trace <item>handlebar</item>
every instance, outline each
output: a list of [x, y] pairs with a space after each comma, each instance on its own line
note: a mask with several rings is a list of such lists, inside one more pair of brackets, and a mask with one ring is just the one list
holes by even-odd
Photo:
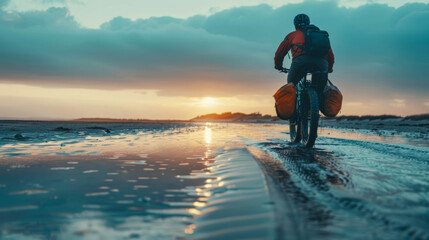
[[280, 70], [279, 71], [279, 72], [288, 73], [289, 69], [285, 68], [284, 68]]
[[[332, 70], [330, 71], [310, 71], [307, 73], [314, 74], [326, 74], [334, 72]], [[279, 71], [279, 72], [286, 73], [288, 73], [290, 69], [284, 68], [280, 70]]]

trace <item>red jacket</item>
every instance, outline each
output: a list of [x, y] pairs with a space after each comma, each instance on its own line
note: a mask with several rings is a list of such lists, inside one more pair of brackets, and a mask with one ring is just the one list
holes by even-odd
[[[305, 51], [303, 50], [305, 38], [303, 32], [300, 30], [296, 30], [296, 31], [289, 33], [286, 37], [281, 43], [276, 51], [274, 60], [275, 62], [275, 67], [280, 70], [283, 66], [283, 61], [285, 56], [288, 52], [290, 49], [292, 53], [292, 58], [295, 58], [305, 53]], [[328, 60], [329, 66], [328, 70], [330, 71], [333, 69], [334, 61], [334, 55], [332, 49], [330, 49], [329, 52], [324, 58]]]

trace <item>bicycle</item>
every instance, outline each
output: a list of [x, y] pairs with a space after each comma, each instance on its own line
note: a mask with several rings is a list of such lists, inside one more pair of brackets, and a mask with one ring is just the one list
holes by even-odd
[[[319, 98], [318, 91], [323, 84], [324, 79], [326, 83], [328, 72], [322, 71], [308, 71], [306, 75], [301, 79], [295, 87], [297, 92], [295, 112], [289, 121], [291, 142], [299, 143], [301, 140], [304, 146], [310, 148], [314, 146], [317, 136], [317, 131], [319, 123], [320, 114], [319, 113]], [[281, 72], [288, 73], [288, 69], [284, 68]], [[312, 75], [311, 79], [306, 78], [308, 75]], [[318, 82], [313, 80], [318, 79]], [[321, 78], [316, 78], [315, 76], [319, 77]]]

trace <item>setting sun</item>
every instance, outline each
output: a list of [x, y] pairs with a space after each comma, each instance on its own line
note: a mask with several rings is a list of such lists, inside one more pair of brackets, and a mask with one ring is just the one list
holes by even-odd
[[213, 106], [215, 103], [215, 99], [211, 97], [206, 97], [202, 99], [202, 102], [204, 106]]

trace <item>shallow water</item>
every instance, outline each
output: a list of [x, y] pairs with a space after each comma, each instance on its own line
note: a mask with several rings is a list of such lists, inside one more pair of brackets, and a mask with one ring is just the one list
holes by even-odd
[[412, 140], [413, 134], [380, 134], [321, 128], [315, 149], [310, 150], [288, 143], [287, 126], [270, 124], [208, 124], [172, 123], [164, 124], [116, 123], [24, 122], [2, 121], [0, 125], [0, 225], [1, 239], [241, 239], [428, 239], [429, 227], [429, 151], [427, 139]]

